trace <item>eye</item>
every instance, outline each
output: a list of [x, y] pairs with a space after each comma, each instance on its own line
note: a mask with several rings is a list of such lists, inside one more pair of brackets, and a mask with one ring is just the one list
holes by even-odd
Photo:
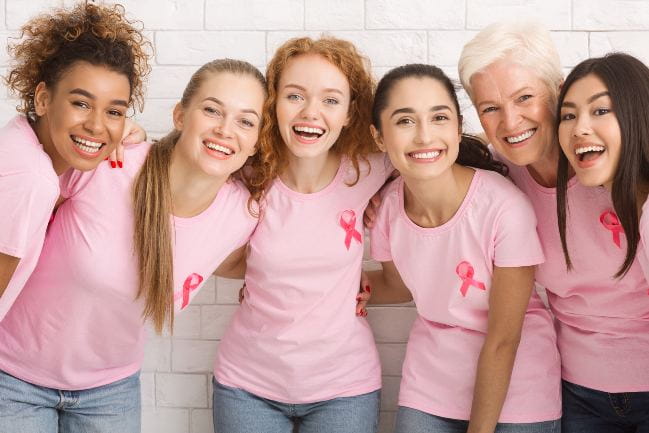
[[122, 111], [114, 109], [110, 109], [109, 111], [108, 109], [108, 114], [115, 117], [120, 117], [124, 116], [124, 113]]
[[517, 99], [518, 102], [523, 102], [533, 97], [532, 95], [526, 94], [524, 95], [522, 95], [518, 98]]
[[611, 111], [613, 111], [608, 108], [602, 107], [603, 108], [598, 108], [594, 110], [594, 114], [597, 116], [601, 116], [610, 113]]
[[326, 98], [324, 101], [325, 104], [334, 105], [340, 104], [339, 103], [339, 101], [337, 99], [333, 98]]
[[444, 114], [438, 114], [434, 116], [433, 117], [433, 121], [439, 122], [440, 121], [450, 120], [448, 119], [450, 118], [446, 115]]
[[405, 118], [401, 118], [397, 120], [396, 124], [399, 125], [412, 125], [415, 123], [413, 119], [406, 117]]
[[219, 116], [221, 115], [221, 113], [216, 107], [212, 106], [205, 106], [203, 109], [204, 111], [210, 115]]
[[294, 102], [300, 101], [304, 99], [301, 95], [297, 94], [289, 94], [288, 96], [287, 94], [287, 99], [291, 101], [296, 101]]
[[86, 108], [90, 108], [89, 104], [84, 101], [73, 101], [72, 104], [78, 107], [88, 109]]
[[562, 113], [560, 117], [560, 121], [566, 121], [571, 120], [575, 118], [575, 115], [572, 113]]
[[497, 111], [497, 107], [493, 106], [488, 106], [483, 109], [482, 112], [484, 114]]
[[247, 128], [251, 128], [255, 127], [255, 123], [253, 121], [243, 118], [245, 119], [241, 119], [240, 122], [243, 126]]

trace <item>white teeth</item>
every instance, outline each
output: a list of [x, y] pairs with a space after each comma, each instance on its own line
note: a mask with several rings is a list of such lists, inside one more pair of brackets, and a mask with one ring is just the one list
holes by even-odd
[[[95, 152], [99, 150], [103, 145], [103, 143], [86, 140], [76, 136], [71, 136], [72, 139], [78, 147], [82, 148], [82, 150], [89, 152]], [[91, 148], [88, 151], [87, 148]]]
[[314, 128], [302, 126], [294, 126], [293, 130], [294, 129], [297, 132], [302, 132], [314, 134], [320, 134], [318, 135], [324, 134], [324, 130], [323, 130], [319, 128]]
[[518, 143], [532, 136], [536, 132], [535, 128], [525, 132], [517, 136], [509, 137], [505, 138], [508, 143], [513, 144]]
[[575, 154], [578, 155], [589, 152], [602, 152], [605, 150], [604, 146], [588, 146], [586, 147], [582, 147], [575, 149]]
[[212, 150], [219, 151], [228, 155], [232, 154], [233, 152], [232, 150], [226, 147], [216, 144], [209, 142], [205, 142], [205, 144], [208, 148]]
[[431, 152], [411, 153], [410, 156], [416, 159], [430, 159], [435, 158], [440, 155], [441, 151], [429, 151]]

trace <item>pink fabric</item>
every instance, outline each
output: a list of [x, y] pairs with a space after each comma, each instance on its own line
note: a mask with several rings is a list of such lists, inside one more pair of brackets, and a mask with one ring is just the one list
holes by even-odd
[[510, 174], [516, 184], [531, 200], [539, 222], [538, 230], [547, 261], [537, 270], [537, 282], [546, 287], [551, 308], [557, 320], [557, 337], [562, 360], [562, 375], [565, 380], [586, 387], [612, 393], [621, 392], [649, 391], [649, 286], [637, 258], [624, 278], [618, 279], [613, 277], [623, 262], [626, 251], [626, 237], [620, 232], [620, 247], [616, 245], [614, 233], [600, 221], [602, 214], [614, 211], [610, 195], [603, 187], [584, 187], [573, 178], [569, 183], [567, 232], [568, 244], [573, 270], [567, 272], [559, 236], [556, 213], [556, 189], [542, 187], [535, 182], [526, 168], [511, 165]]
[[0, 322], [15, 301], [36, 265], [43, 243], [47, 226], [59, 194], [59, 181], [48, 155], [43, 151], [42, 146], [26, 118], [22, 116], [17, 116], [0, 130], [0, 202], [2, 206], [0, 213], [0, 253], [19, 258], [20, 261], [4, 293], [0, 298]]
[[[641, 240], [638, 247], [637, 256], [644, 273], [645, 279], [649, 281], [649, 199], [647, 199], [642, 208], [642, 213], [640, 221], [640, 232]], [[649, 287], [648, 289], [648, 296], [649, 294]]]
[[[406, 285], [410, 288], [417, 307], [418, 316], [411, 330], [402, 373], [399, 404], [439, 416], [467, 420], [470, 416], [478, 359], [487, 332], [490, 290], [493, 267], [514, 267], [535, 265], [543, 261], [543, 255], [535, 228], [536, 220], [530, 203], [507, 179], [494, 172], [476, 170], [468, 193], [455, 215], [443, 225], [435, 228], [422, 228], [413, 223], [405, 213], [403, 196], [404, 184], [401, 178], [393, 182], [383, 195], [383, 200], [372, 234], [371, 249], [373, 258], [382, 262], [393, 261]], [[561, 415], [560, 380], [560, 363], [551, 316], [534, 291], [527, 310], [508, 393], [499, 420], [508, 423], [528, 423], [558, 419]]]
[[[92, 173], [74, 172], [67, 180], [63, 193], [68, 199], [59, 208], [47, 235], [40, 262], [15, 305], [0, 326], [0, 369], [25, 381], [47, 387], [72, 390], [87, 389], [114, 382], [135, 373], [141, 367], [145, 334], [142, 318], [143, 301], [135, 299], [138, 287], [138, 266], [133, 244], [133, 213], [131, 201], [132, 184], [151, 146], [143, 143], [127, 148], [124, 169], [115, 170], [103, 163]], [[206, 280], [228, 254], [245, 243], [257, 222], [245, 210], [249, 193], [239, 183], [226, 183], [208, 209], [194, 218], [174, 218], [174, 243], [175, 306], [177, 312], [184, 303], [185, 282], [190, 278], [189, 301], [198, 293], [197, 279]]]
[[336, 177], [325, 189], [313, 194], [302, 194], [292, 191], [279, 180], [275, 181], [267, 195], [267, 208], [251, 240], [247, 267], [245, 300], [234, 317], [219, 346], [214, 373], [218, 381], [225, 385], [243, 389], [258, 396], [286, 403], [307, 403], [366, 393], [381, 388], [379, 361], [371, 330], [366, 320], [355, 316], [356, 298], [359, 288], [363, 246], [356, 238], [355, 232], [362, 233], [362, 216], [368, 201], [393, 170], [382, 154], [370, 155], [371, 171], [367, 174], [367, 164], [362, 164], [363, 173], [358, 183], [350, 187], [346, 183], [355, 179], [350, 163], [343, 161]]

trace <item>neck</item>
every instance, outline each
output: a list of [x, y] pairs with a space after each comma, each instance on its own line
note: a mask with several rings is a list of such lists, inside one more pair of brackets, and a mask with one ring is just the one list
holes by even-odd
[[[549, 152], [547, 152], [537, 161], [527, 166], [528, 170], [533, 179], [542, 186], [550, 188], [556, 187], [557, 183], [557, 172], [560, 150], [558, 146], [552, 146]], [[568, 168], [571, 170], [571, 177], [572, 175], [572, 168]]]
[[291, 154], [289, 156], [289, 160], [286, 169], [280, 174], [280, 178], [284, 184], [294, 191], [305, 194], [314, 193], [322, 190], [332, 182], [338, 171], [341, 161], [340, 156], [330, 151], [320, 157], [310, 158], [298, 158]]
[[439, 226], [449, 221], [455, 214], [461, 205], [468, 191], [474, 174], [474, 170], [455, 163], [452, 167], [433, 179], [419, 180], [403, 176], [405, 185], [404, 192], [404, 206], [407, 215], [414, 223], [422, 227], [430, 228]]
[[46, 119], [42, 117], [37, 119], [35, 123], [31, 125], [40, 143], [42, 144], [44, 152], [48, 155], [52, 163], [53, 168], [58, 177], [59, 176], [72, 167], [59, 155], [55, 147], [48, 129]]
[[187, 163], [178, 152], [174, 149], [169, 170], [171, 195], [172, 201], [172, 212], [175, 216], [187, 218], [198, 215], [207, 209], [213, 202], [221, 187], [227, 180], [229, 176], [221, 177], [209, 176], [195, 167]]

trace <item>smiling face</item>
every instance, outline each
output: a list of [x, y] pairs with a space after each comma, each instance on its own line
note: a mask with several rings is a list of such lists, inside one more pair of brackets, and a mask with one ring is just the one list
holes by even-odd
[[241, 168], [249, 156], [254, 155], [260, 127], [261, 112], [265, 96], [264, 90], [258, 80], [250, 76], [220, 71], [205, 78], [194, 95], [185, 108], [178, 104], [174, 111], [174, 125], [181, 133], [174, 152], [183, 159], [185, 163], [192, 165], [206, 174], [212, 176], [227, 176]]
[[351, 98], [349, 84], [344, 74], [335, 66], [320, 55], [310, 54], [294, 57], [287, 62], [278, 83], [276, 108], [278, 125], [281, 136], [293, 157], [300, 158], [325, 158], [340, 135], [342, 128], [348, 124], [348, 111]]
[[52, 160], [55, 169], [59, 174], [70, 167], [84, 171], [94, 169], [115, 147], [121, 139], [130, 96], [130, 87], [128, 79], [125, 75], [112, 71], [103, 66], [97, 66], [84, 62], [76, 62], [64, 73], [53, 88], [49, 88], [42, 82], [37, 86], [34, 99], [36, 113], [39, 117], [35, 127], [39, 139]]
[[607, 87], [601, 79], [594, 74], [589, 74], [573, 83], [566, 93], [560, 111], [560, 121], [558, 132], [561, 147], [568, 160], [574, 169], [580, 182], [587, 186], [596, 186], [600, 185], [611, 186], [619, 163], [621, 150], [621, 133], [619, 124], [613, 109], [612, 103]]
[[381, 122], [381, 132], [372, 127], [372, 131], [378, 146], [388, 153], [393, 165], [403, 176], [422, 180], [440, 175], [454, 164], [458, 155], [461, 136], [459, 124], [460, 120], [453, 101], [444, 87], [439, 81], [426, 77], [410, 77], [398, 81], [390, 91], [387, 105], [380, 114]]
[[470, 81], [473, 91], [473, 101], [478, 113], [481, 124], [490, 142], [498, 153], [514, 164], [522, 166], [536, 163], [552, 152], [554, 145], [553, 119], [547, 86], [532, 70], [507, 59], [503, 59], [495, 62], [472, 76]]

